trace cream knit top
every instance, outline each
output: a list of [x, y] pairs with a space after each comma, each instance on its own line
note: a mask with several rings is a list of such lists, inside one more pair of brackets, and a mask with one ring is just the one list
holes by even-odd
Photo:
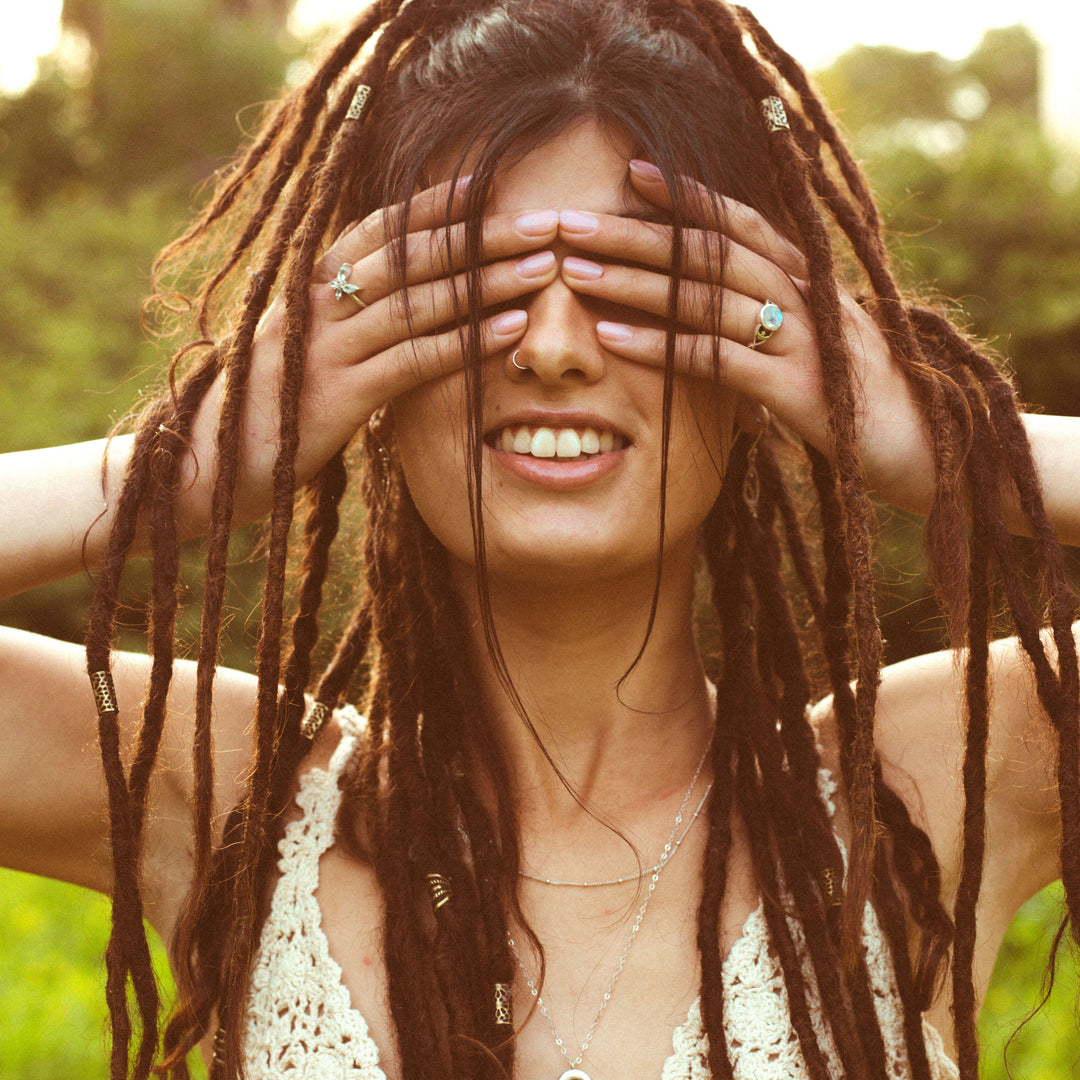
[[[343, 735], [326, 769], [312, 768], [302, 775], [296, 801], [302, 814], [288, 824], [280, 846], [279, 875], [254, 967], [247, 1014], [245, 1053], [247, 1080], [386, 1080], [364, 1018], [352, 1005], [338, 964], [330, 954], [315, 893], [319, 880], [319, 860], [332, 844], [340, 794], [338, 780], [356, 745], [364, 721], [348, 706], [336, 713]], [[770, 946], [761, 903], [746, 921], [723, 966], [725, 996], [724, 1025], [736, 1080], [807, 1080], [807, 1070], [789, 1014], [787, 993], [779, 961]], [[888, 948], [872, 906], [866, 905], [863, 928], [875, 1005], [884, 1038], [890, 1079], [904, 1080], [910, 1073], [904, 1045], [901, 1007]], [[696, 1001], [673, 1034], [672, 1049], [658, 1080], [709, 1080], [706, 1039]], [[814, 1026], [834, 1077], [841, 1080], [842, 1070], [831, 1037], [820, 1019], [820, 998], [811, 969], [805, 964], [809, 1003]], [[944, 1050], [937, 1030], [923, 1021], [933, 1080], [958, 1080], [958, 1071]], [[823, 769], [818, 786], [832, 814], [835, 784]], [[791, 923], [797, 947], [804, 941], [798, 924]]]

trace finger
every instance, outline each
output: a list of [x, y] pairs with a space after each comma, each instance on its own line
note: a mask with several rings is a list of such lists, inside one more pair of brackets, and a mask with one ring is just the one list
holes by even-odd
[[[712, 379], [718, 376], [725, 385], [755, 402], [769, 403], [772, 388], [783, 367], [776, 360], [728, 339], [702, 334], [676, 334], [674, 360], [677, 373], [697, 378]], [[596, 327], [597, 338], [606, 349], [623, 358], [654, 367], [662, 367], [666, 365], [667, 334], [661, 329], [639, 327], [601, 320]]]
[[[452, 374], [463, 367], [467, 337], [455, 328], [435, 334], [413, 337], [399, 342], [352, 369], [358, 398], [370, 402], [370, 412], [374, 412], [380, 405], [413, 389], [425, 382]], [[529, 318], [524, 310], [513, 309], [485, 319], [480, 324], [480, 352], [483, 357], [494, 355], [511, 347], [523, 336]]]
[[[453, 277], [426, 282], [395, 292], [374, 303], [350, 319], [337, 319], [327, 333], [326, 347], [345, 350], [351, 357], [351, 362], [361, 362], [411, 337], [435, 333], [464, 317], [468, 309], [468, 275], [460, 274]], [[557, 267], [554, 254], [549, 251], [534, 253], [518, 260], [504, 260], [482, 268], [479, 302], [483, 309], [514, 301], [550, 283], [556, 277]]]
[[[794, 277], [805, 277], [806, 263], [803, 254], [758, 212], [737, 200], [716, 194], [699, 182], [687, 177], [679, 177], [684, 197], [696, 224], [721, 231], [733, 240], [769, 260]], [[629, 173], [635, 189], [651, 202], [670, 211], [674, 208], [671, 190], [656, 165], [635, 159], [630, 162]]]
[[[401, 287], [404, 272], [404, 285], [412, 285], [462, 271], [474, 255], [468, 249], [467, 229], [464, 222], [452, 226], [409, 233], [403, 237], [404, 253], [393, 239], [372, 253], [352, 263], [348, 280], [359, 288], [359, 297], [368, 305]], [[539, 210], [515, 214], [496, 215], [484, 220], [480, 240], [480, 258], [485, 263], [509, 257], [552, 244], [558, 232], [558, 214], [553, 210]], [[346, 315], [356, 314], [347, 304], [343, 310]], [[345, 242], [339, 246], [343, 255], [349, 253]]]
[[[678, 262], [681, 276], [719, 284], [748, 296], [790, 305], [798, 300], [798, 294], [789, 274], [768, 259], [714, 231], [686, 228], [682, 233], [682, 248]], [[561, 211], [559, 236], [576, 249], [626, 263], [640, 263], [670, 272], [676, 265], [672, 243], [673, 227], [639, 219], [574, 211]]]
[[462, 220], [467, 203], [465, 197], [471, 177], [467, 176], [454, 181], [447, 181], [424, 190], [405, 202], [376, 210], [346, 231], [316, 265], [312, 280], [319, 282], [329, 282], [334, 278], [342, 262], [356, 263], [383, 246], [389, 236], [399, 231], [404, 220], [404, 231], [415, 231]]
[[[636, 267], [599, 263], [568, 255], [562, 260], [562, 280], [576, 292], [661, 319], [668, 316], [671, 279], [667, 275]], [[679, 284], [675, 318], [685, 327], [748, 343], [754, 336], [762, 306], [761, 301], [731, 290], [683, 278]]]

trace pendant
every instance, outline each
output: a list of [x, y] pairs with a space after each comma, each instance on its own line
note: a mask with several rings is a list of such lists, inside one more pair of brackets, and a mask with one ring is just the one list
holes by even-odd
[[562, 1073], [558, 1080], [591, 1080], [588, 1074], [582, 1070], [575, 1068], [571, 1068]]

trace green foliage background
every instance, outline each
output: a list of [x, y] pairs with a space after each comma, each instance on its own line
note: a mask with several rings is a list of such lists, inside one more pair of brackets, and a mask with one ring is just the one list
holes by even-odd
[[[298, 61], [300, 46], [282, 31], [289, 0], [69, 0], [64, 9], [81, 47], [46, 63], [37, 82], [23, 96], [0, 100], [0, 451], [99, 437], [138, 402], [160, 373], [165, 357], [138, 321], [154, 255], [190, 216], [201, 180], [227, 161], [239, 136]], [[972, 56], [961, 62], [889, 48], [855, 48], [819, 77], [868, 168], [896, 238], [896, 253], [909, 281], [957, 302], [959, 318], [1008, 357], [1026, 400], [1057, 412], [1080, 413], [1080, 161], [1074, 148], [1056, 146], [1038, 124], [1038, 49], [1025, 30], [1014, 28], [991, 32]], [[101, 956], [107, 931], [107, 902], [73, 887], [6, 872], [0, 875], [0, 924], [7, 930], [0, 958], [0, 1078], [94, 1080], [106, 1076]], [[1061, 902], [1052, 888], [1027, 905], [1010, 930], [981, 1019], [987, 1080], [1004, 1080], [1003, 1043], [1036, 1001]], [[880, 594], [891, 660], [937, 646], [941, 635], [928, 598], [915, 527], [899, 517], [882, 540], [882, 562], [891, 569]], [[1051, 1002], [1012, 1040], [1011, 1073], [1022, 1080], [1054, 1080], [1078, 1074], [1077, 967], [1064, 963]], [[73, 578], [0, 605], [4, 622], [73, 640], [82, 636], [87, 581]], [[235, 663], [251, 652], [240, 617], [225, 653]], [[142, 621], [136, 604], [129, 620], [134, 634]], [[256, 569], [246, 591], [257, 597]]]

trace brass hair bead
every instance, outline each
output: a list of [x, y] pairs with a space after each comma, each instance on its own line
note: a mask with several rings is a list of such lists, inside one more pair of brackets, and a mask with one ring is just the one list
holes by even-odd
[[114, 683], [110, 671], [96, 671], [89, 674], [92, 691], [99, 716], [108, 713], [119, 713]]
[[769, 132], [790, 131], [790, 126], [783, 102], [778, 96], [768, 96], [761, 101], [760, 106]]
[[370, 86], [361, 84], [357, 89], [345, 117], [346, 120], [360, 120], [364, 109], [371, 92]]
[[830, 906], [839, 906], [842, 902], [842, 898], [840, 884], [834, 871], [831, 867], [826, 867], [822, 874], [822, 881], [826, 897]]
[[442, 908], [452, 899], [453, 894], [449, 880], [443, 875], [437, 873], [427, 874], [426, 878], [435, 910]]
[[503, 983], [495, 983], [494, 989], [495, 1021], [496, 1025], [507, 1026], [512, 1026], [512, 1001], [510, 985]]
[[316, 701], [309, 708], [301, 721], [300, 728], [302, 735], [309, 740], [313, 740], [331, 713], [331, 708], [324, 703]]

